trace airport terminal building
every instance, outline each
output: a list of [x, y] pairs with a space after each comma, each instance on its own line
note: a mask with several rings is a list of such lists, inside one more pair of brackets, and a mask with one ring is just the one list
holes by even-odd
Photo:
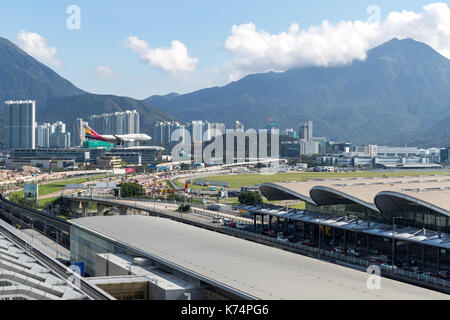
[[71, 232], [71, 261], [85, 261], [87, 274], [90, 282], [102, 288], [118, 299], [124, 296], [137, 299], [170, 299], [187, 300], [188, 295], [192, 300], [253, 299], [348, 299], [352, 300], [371, 299], [447, 299], [448, 295], [401, 282], [383, 278], [382, 290], [367, 290], [367, 273], [246, 240], [163, 218], [140, 216], [107, 216], [76, 219], [72, 221]]
[[325, 249], [332, 249], [338, 247], [358, 249], [368, 255], [372, 253], [382, 253], [389, 257], [393, 257], [406, 267], [416, 266], [424, 270], [435, 271], [450, 271], [450, 177], [444, 176], [353, 178], [312, 180], [303, 182], [267, 183], [260, 186], [261, 193], [270, 200], [297, 200], [306, 202], [306, 210], [299, 210], [270, 206], [249, 206], [246, 210], [262, 217], [268, 216], [269, 228], [274, 218], [277, 219], [277, 229], [281, 226], [290, 234], [299, 235], [320, 245]]

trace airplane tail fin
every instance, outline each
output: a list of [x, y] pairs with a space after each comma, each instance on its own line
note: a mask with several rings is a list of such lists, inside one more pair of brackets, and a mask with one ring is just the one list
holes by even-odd
[[83, 126], [85, 132], [88, 136], [92, 136], [96, 137], [99, 136], [94, 130], [87, 125], [84, 121]]

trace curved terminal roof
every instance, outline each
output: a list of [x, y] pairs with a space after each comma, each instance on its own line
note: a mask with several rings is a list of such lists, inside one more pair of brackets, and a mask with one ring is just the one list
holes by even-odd
[[311, 197], [318, 206], [330, 205], [347, 204], [359, 204], [363, 206], [367, 207], [375, 211], [379, 211], [374, 204], [365, 201], [361, 199], [350, 194], [345, 193], [336, 189], [323, 186], [316, 186], [311, 189], [310, 192]]
[[450, 190], [443, 190], [439, 192], [433, 191], [403, 192], [403, 193], [388, 191], [380, 192], [375, 198], [376, 206], [383, 212], [402, 212], [408, 211], [412, 212], [419, 211], [421, 207], [426, 208], [447, 216], [450, 216], [450, 212], [443, 209], [442, 208], [446, 206], [450, 200]]
[[284, 184], [279, 184], [265, 183], [260, 186], [260, 190], [267, 199], [272, 200], [296, 200], [300, 199], [300, 200], [308, 202], [312, 204], [316, 204], [307, 193], [303, 189], [297, 190], [293, 189], [288, 186], [284, 186]]
[[[402, 203], [404, 208], [407, 203], [411, 204], [413, 203], [417, 206], [427, 208], [446, 215], [450, 215], [450, 176], [409, 176], [407, 177], [355, 178], [332, 179], [312, 180], [300, 182], [265, 183], [260, 187], [261, 192], [270, 200], [289, 200], [296, 199], [309, 202], [319, 206], [339, 204], [347, 204], [356, 203], [367, 207], [373, 210], [385, 212], [399, 208], [392, 202]], [[390, 192], [390, 194], [385, 194], [385, 192]]]

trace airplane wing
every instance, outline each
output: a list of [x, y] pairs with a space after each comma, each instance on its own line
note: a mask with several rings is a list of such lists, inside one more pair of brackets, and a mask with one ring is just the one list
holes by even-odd
[[122, 143], [131, 143], [135, 142], [135, 139], [125, 138], [127, 137], [123, 137], [116, 135], [112, 135]]

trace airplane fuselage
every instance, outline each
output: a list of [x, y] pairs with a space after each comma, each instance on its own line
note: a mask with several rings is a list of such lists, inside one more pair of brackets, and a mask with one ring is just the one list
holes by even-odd
[[114, 143], [126, 143], [141, 142], [145, 142], [151, 140], [151, 139], [148, 135], [144, 134], [128, 134], [124, 135], [99, 135], [99, 137], [95, 137], [89, 136], [87, 137], [88, 139], [97, 140]]
[[93, 129], [89, 127], [87, 123], [83, 123], [85, 133], [85, 137], [88, 139], [114, 143], [121, 144], [139, 142], [145, 142], [151, 140], [151, 137], [145, 134], [139, 134], [109, 135], [105, 135], [97, 134]]

